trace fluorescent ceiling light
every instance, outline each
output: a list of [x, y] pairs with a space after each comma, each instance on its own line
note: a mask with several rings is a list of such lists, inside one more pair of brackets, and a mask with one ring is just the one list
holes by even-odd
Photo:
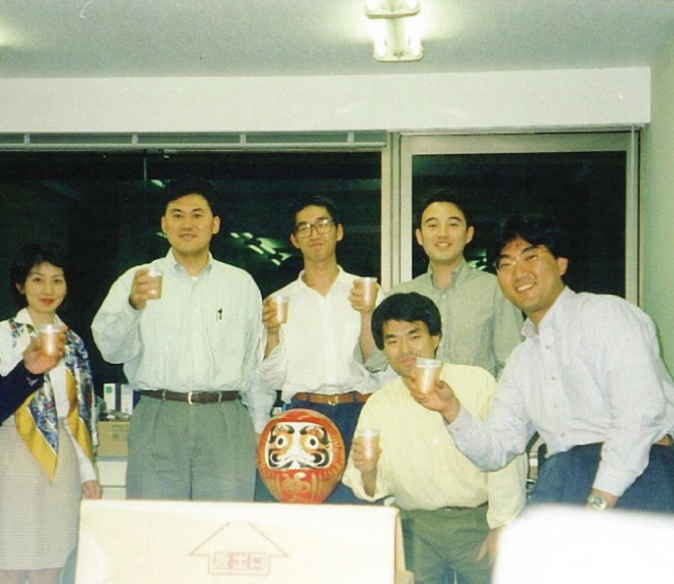
[[374, 47], [374, 58], [383, 62], [394, 62], [417, 61], [422, 59], [424, 55], [418, 23], [418, 16], [420, 8], [420, 0], [365, 0], [365, 13], [369, 20]]

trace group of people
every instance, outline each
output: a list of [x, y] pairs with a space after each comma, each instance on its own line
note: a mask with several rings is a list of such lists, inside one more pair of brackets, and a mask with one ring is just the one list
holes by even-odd
[[[343, 271], [337, 260], [337, 246], [346, 234], [334, 201], [318, 195], [295, 200], [289, 211], [289, 241], [302, 254], [303, 268], [296, 280], [264, 300], [249, 273], [213, 259], [209, 244], [220, 228], [214, 185], [197, 177], [183, 177], [168, 184], [161, 226], [171, 247], [165, 257], [127, 271], [114, 284], [91, 324], [96, 344], [106, 361], [123, 364], [128, 382], [141, 397], [130, 422], [127, 498], [253, 501], [256, 481], [254, 448], [279, 394], [287, 408], [309, 408], [328, 416], [340, 430], [349, 454], [343, 480], [326, 502], [344, 503], [392, 501], [401, 511], [406, 562], [420, 584], [444, 583], [455, 570], [465, 582], [486, 582], [501, 528], [512, 522], [526, 503], [566, 502], [600, 510], [612, 507], [674, 512], [674, 387], [661, 359], [654, 324], [640, 309], [617, 297], [572, 292], [562, 281], [570, 262], [566, 236], [552, 217], [516, 214], [504, 222], [499, 238], [489, 251], [497, 276], [471, 268], [463, 254], [475, 231], [466, 202], [447, 189], [430, 193], [415, 217], [415, 236], [428, 258], [428, 273], [370, 297], [361, 278]], [[53, 583], [75, 545], [78, 499], [101, 497], [93, 458], [91, 407], [93, 390], [87, 354], [80, 338], [55, 315], [66, 295], [66, 263], [55, 248], [41, 245], [24, 248], [12, 267], [11, 286], [21, 309], [15, 318], [0, 323], [0, 575], [0, 583]], [[526, 449], [536, 431], [547, 446], [548, 455], [528, 502], [526, 498]], [[444, 363], [432, 393], [420, 392], [415, 359], [435, 357]], [[60, 327], [56, 356], [44, 356], [36, 329], [46, 323]], [[366, 456], [357, 428], [379, 429], [381, 442], [373, 457]], [[287, 299], [287, 319], [279, 319], [278, 296]], [[163, 273], [161, 291], [155, 274]]]

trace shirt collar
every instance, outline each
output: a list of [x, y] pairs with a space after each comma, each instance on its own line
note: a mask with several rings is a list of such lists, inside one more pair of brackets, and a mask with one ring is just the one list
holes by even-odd
[[[456, 284], [459, 284], [466, 279], [469, 271], [469, 267], [467, 263], [463, 257], [462, 257], [457, 267], [453, 270], [451, 280], [450, 287]], [[438, 287], [435, 283], [433, 271], [431, 264], [429, 263], [427, 275], [431, 282], [434, 287]]]
[[[27, 308], [23, 308], [16, 314], [15, 321], [20, 324], [25, 324], [29, 325], [34, 326], [29, 312]], [[62, 325], [63, 321], [59, 317], [58, 315], [54, 315], [54, 324], [58, 326]]]
[[569, 307], [576, 295], [577, 294], [566, 285], [551, 307], [546, 313], [540, 323], [537, 332], [536, 328], [528, 317], [522, 328], [522, 334], [528, 338], [532, 339], [538, 336], [541, 331], [556, 328], [556, 324], [562, 319], [566, 318], [566, 313]]
[[[176, 271], [186, 273], [184, 268], [176, 259], [172, 248], [169, 248], [168, 252], [164, 259], [166, 266], [172, 267]], [[208, 261], [201, 273], [212, 270], [213, 256], [209, 250], [208, 257]]]
[[[338, 264], [338, 274], [336, 279], [331, 288], [332, 289], [338, 282], [345, 284], [350, 288], [352, 284], [345, 272]], [[302, 269], [299, 274], [296, 282], [298, 282], [301, 287], [307, 289], [312, 289], [304, 282], [303, 277], [306, 270]]]

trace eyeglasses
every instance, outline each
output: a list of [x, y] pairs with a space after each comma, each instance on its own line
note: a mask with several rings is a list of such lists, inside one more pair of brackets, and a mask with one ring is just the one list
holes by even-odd
[[318, 234], [325, 234], [329, 232], [334, 224], [332, 220], [328, 218], [321, 218], [312, 223], [307, 222], [296, 225], [295, 230], [296, 236], [300, 238], [309, 238], [314, 228]]
[[504, 273], [513, 271], [517, 264], [521, 263], [525, 267], [532, 267], [537, 263], [540, 258], [540, 255], [545, 252], [552, 253], [548, 250], [541, 247], [532, 247], [527, 249], [516, 258], [506, 257], [499, 258], [492, 263], [497, 272]]

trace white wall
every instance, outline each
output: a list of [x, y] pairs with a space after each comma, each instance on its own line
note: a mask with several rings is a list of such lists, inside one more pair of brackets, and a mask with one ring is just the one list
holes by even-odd
[[650, 120], [650, 70], [646, 68], [618, 68], [614, 69], [415, 75], [241, 78], [182, 78], [0, 79], [0, 133], [77, 132], [266, 132], [364, 130], [439, 130], [443, 131], [519, 128], [575, 127], [644, 124]]
[[652, 123], [645, 133], [642, 206], [643, 228], [643, 270], [644, 308], [657, 324], [666, 361], [670, 371], [674, 374], [674, 254], [674, 166], [674, 38], [661, 53], [652, 70]]

